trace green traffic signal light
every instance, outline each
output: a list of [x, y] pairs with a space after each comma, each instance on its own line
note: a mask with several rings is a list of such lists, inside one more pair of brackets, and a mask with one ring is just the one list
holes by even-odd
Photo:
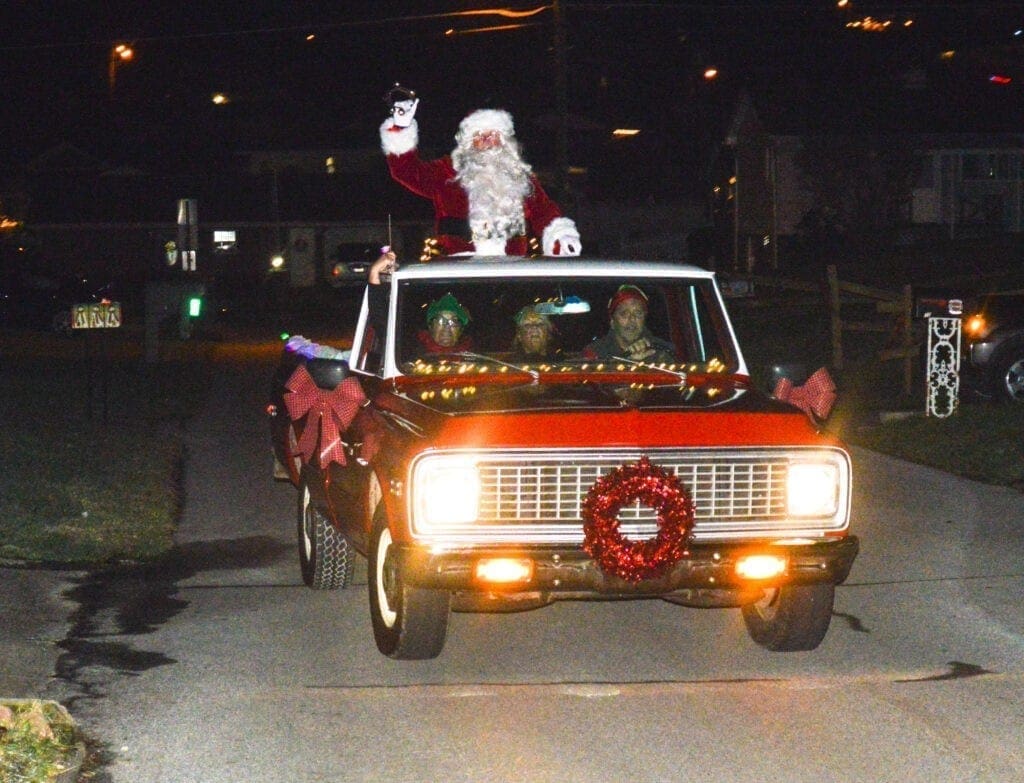
[[188, 310], [187, 310], [189, 317], [197, 318], [201, 314], [202, 302], [202, 298], [197, 296], [189, 297], [188, 304]]

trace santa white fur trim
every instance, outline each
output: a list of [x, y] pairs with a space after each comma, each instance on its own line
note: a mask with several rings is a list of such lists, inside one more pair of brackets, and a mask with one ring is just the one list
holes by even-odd
[[399, 128], [394, 125], [393, 119], [389, 117], [384, 121], [380, 127], [381, 146], [384, 153], [388, 155], [401, 155], [418, 147], [418, 126], [415, 118], [408, 127]]
[[551, 256], [555, 255], [554, 246], [555, 242], [563, 238], [575, 240], [578, 247], [580, 239], [578, 230], [574, 221], [566, 217], [557, 217], [542, 231], [542, 251], [544, 255]]
[[465, 117], [460, 124], [456, 137], [456, 142], [461, 146], [469, 143], [475, 133], [490, 130], [498, 131], [508, 138], [514, 137], [515, 132], [512, 117], [507, 111], [496, 109], [481, 109], [473, 112]]
[[502, 256], [506, 255], [506, 239], [502, 237], [496, 238], [480, 239], [474, 240], [474, 255], [481, 256]]

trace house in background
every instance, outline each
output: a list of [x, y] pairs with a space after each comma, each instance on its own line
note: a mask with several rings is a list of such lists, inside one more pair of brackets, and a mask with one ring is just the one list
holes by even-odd
[[919, 139], [920, 176], [912, 192], [911, 222], [915, 225], [939, 225], [949, 238], [967, 235], [1024, 232], [1024, 134], [963, 134], [959, 135], [924, 136]]
[[714, 258], [694, 259], [718, 268], [744, 271], [778, 268], [780, 246], [785, 249], [799, 242], [825, 244], [842, 234], [848, 239], [892, 237], [894, 242], [926, 237], [951, 239], [992, 237], [1024, 233], [1024, 133], [880, 133], [842, 129], [810, 132], [774, 133], [747, 93], [739, 94], [709, 174], [709, 206], [714, 232]]

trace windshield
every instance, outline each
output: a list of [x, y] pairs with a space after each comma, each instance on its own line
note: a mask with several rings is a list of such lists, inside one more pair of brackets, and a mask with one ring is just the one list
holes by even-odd
[[[587, 364], [589, 369], [605, 362], [645, 355], [650, 364], [685, 366], [686, 371], [735, 372], [739, 361], [710, 279], [520, 278], [492, 279], [420, 279], [401, 281], [398, 292], [396, 361], [402, 372], [417, 372], [417, 367], [430, 366], [453, 357], [476, 356], [542, 370], [548, 365]], [[633, 345], [639, 339], [648, 350], [630, 354], [622, 345]], [[612, 314], [621, 322], [614, 328]]]

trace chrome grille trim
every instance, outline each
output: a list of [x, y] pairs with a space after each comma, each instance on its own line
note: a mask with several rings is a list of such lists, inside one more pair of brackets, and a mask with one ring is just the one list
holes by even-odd
[[[583, 540], [581, 505], [592, 484], [601, 476], [646, 454], [654, 464], [676, 475], [690, 493], [695, 505], [694, 540], [806, 536], [817, 537], [845, 529], [848, 519], [850, 487], [849, 457], [840, 448], [788, 448], [772, 449], [679, 449], [645, 452], [613, 450], [599, 452], [566, 450], [482, 452], [442, 452], [469, 454], [475, 458], [480, 472], [481, 494], [479, 519], [471, 525], [445, 525], [419, 531], [412, 519], [415, 538], [447, 544], [508, 543], [580, 544]], [[786, 481], [789, 463], [823, 456], [842, 465], [839, 510], [833, 518], [796, 519], [786, 516]], [[656, 512], [636, 502], [624, 507], [619, 514], [621, 533], [630, 538], [644, 539], [657, 534]]]

